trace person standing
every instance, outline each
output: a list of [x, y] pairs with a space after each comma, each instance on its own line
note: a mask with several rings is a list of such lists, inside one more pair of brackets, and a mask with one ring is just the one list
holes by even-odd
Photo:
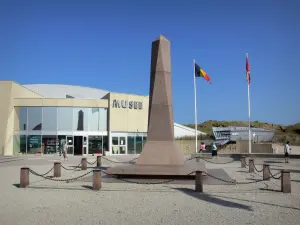
[[68, 162], [67, 151], [67, 146], [65, 142], [63, 144], [63, 153], [64, 161], [66, 161], [67, 160]]
[[287, 141], [285, 146], [284, 147], [285, 159], [285, 163], [289, 163], [289, 157], [291, 149], [289, 143], [289, 141]]
[[213, 158], [217, 156], [217, 147], [215, 143], [213, 141], [212, 150], [212, 158]]
[[200, 148], [200, 152], [202, 152], [206, 150], [206, 146], [205, 146], [204, 142], [201, 142]]

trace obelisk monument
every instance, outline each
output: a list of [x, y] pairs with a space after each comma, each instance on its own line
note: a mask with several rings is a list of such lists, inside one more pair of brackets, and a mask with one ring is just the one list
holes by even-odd
[[166, 178], [166, 177], [179, 179], [183, 177], [194, 177], [195, 175], [192, 171], [206, 171], [204, 162], [199, 162], [195, 165], [190, 161], [185, 163], [184, 159], [184, 155], [176, 144], [174, 138], [173, 104], [172, 99], [172, 82], [171, 69], [170, 42], [166, 38], [161, 35], [156, 39], [152, 43], [151, 62], [149, 100], [148, 129], [147, 141], [146, 142], [143, 150], [136, 162], [136, 164], [119, 166], [108, 168], [106, 173], [110, 175], [115, 175], [119, 177], [145, 177]]
[[163, 36], [161, 34], [157, 39], [152, 42], [151, 61], [150, 82], [149, 99], [148, 128], [147, 141], [141, 154], [136, 163], [138, 165], [171, 165], [175, 166], [184, 164], [184, 156], [174, 141], [174, 128], [173, 111], [172, 88], [171, 60], [170, 51], [170, 41]]

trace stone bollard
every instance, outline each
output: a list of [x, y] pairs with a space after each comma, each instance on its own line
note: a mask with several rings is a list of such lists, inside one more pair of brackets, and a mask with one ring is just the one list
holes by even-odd
[[241, 157], [241, 168], [246, 168], [246, 158], [245, 157]]
[[93, 170], [93, 190], [100, 190], [102, 186], [101, 183], [101, 170]]
[[270, 180], [270, 175], [269, 164], [263, 164], [263, 180]]
[[28, 186], [29, 184], [29, 168], [27, 167], [22, 167], [20, 171], [20, 188], [24, 188]]
[[255, 172], [254, 165], [254, 159], [249, 159], [249, 173], [254, 173]]
[[203, 188], [202, 175], [202, 171], [196, 171], [195, 184], [195, 192], [203, 192]]
[[290, 171], [286, 170], [282, 170], [281, 173], [281, 191], [284, 193], [291, 193], [291, 184]]
[[54, 172], [53, 176], [56, 177], [61, 177], [61, 162], [54, 162]]
[[197, 157], [196, 155], [196, 162], [199, 162], [200, 157]]
[[102, 166], [101, 156], [97, 156], [97, 166], [98, 168]]
[[86, 170], [87, 168], [87, 159], [86, 158], [82, 158], [81, 163], [81, 170]]

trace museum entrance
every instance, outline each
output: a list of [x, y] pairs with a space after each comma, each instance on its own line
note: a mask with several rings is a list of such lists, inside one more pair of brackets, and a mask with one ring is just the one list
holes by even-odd
[[83, 155], [87, 154], [87, 137], [85, 136], [74, 136], [74, 155]]

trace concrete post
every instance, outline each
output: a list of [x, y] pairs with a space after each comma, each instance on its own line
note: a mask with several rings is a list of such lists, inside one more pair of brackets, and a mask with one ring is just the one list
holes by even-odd
[[241, 168], [246, 168], [246, 158], [245, 157], [241, 157]]
[[81, 163], [81, 170], [86, 170], [87, 168], [87, 159], [86, 158], [82, 158]]
[[54, 162], [54, 175], [53, 173], [54, 177], [61, 177], [61, 162]]
[[102, 166], [101, 156], [97, 156], [97, 166], [98, 168]]
[[255, 169], [254, 168], [254, 159], [249, 159], [249, 173], [254, 173]]
[[29, 168], [27, 167], [22, 167], [20, 170], [20, 188], [24, 188], [28, 186], [29, 184]]
[[93, 190], [100, 190], [102, 186], [101, 181], [101, 170], [93, 170]]
[[196, 155], [196, 162], [199, 162], [200, 157], [197, 157]]
[[269, 164], [263, 164], [263, 180], [270, 180], [270, 175]]
[[291, 193], [291, 186], [290, 171], [284, 170], [282, 170], [281, 173], [281, 191], [284, 193]]
[[196, 171], [195, 184], [195, 191], [198, 192], [203, 192], [203, 184], [202, 175], [202, 171]]

